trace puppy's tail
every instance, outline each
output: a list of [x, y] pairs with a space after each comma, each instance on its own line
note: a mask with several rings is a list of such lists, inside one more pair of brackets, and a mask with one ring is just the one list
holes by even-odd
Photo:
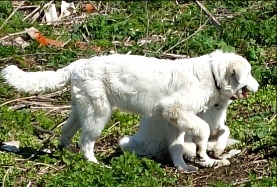
[[19, 91], [33, 94], [34, 93], [40, 93], [49, 92], [53, 91], [60, 90], [65, 86], [70, 83], [70, 78], [73, 71], [77, 64], [81, 64], [87, 61], [87, 60], [82, 59], [77, 61], [76, 61], [65, 67], [57, 70], [58, 71], [49, 71], [29, 72], [25, 72], [19, 69], [17, 66], [13, 65], [8, 66], [1, 71], [1, 75], [7, 83], [15, 88]]
[[240, 141], [232, 138], [228, 138], [227, 143], [227, 147], [229, 147], [234, 145], [240, 142]]
[[141, 156], [142, 156], [145, 151], [144, 152], [143, 146], [138, 143], [133, 136], [126, 136], [121, 139], [120, 138], [119, 144], [120, 148], [125, 151], [131, 152], [131, 153], [133, 152], [138, 155]]

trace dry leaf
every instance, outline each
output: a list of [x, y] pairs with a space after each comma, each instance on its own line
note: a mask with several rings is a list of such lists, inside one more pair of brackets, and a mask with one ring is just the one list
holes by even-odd
[[95, 11], [95, 7], [91, 4], [86, 4], [86, 7], [85, 8], [87, 12], [91, 13]]
[[35, 40], [39, 42], [40, 46], [39, 44], [39, 47], [44, 46], [48, 44], [47, 41], [47, 39], [39, 32], [35, 32], [34, 36], [35, 34]]
[[29, 28], [27, 29], [26, 27], [25, 29], [26, 33], [33, 39], [35, 39], [37, 35], [36, 33], [40, 32], [39, 31], [39, 30], [33, 27]]
[[75, 47], [79, 48], [83, 50], [87, 49], [87, 44], [84, 42], [78, 41], [75, 43]]
[[35, 40], [39, 42], [40, 43], [39, 47], [47, 45], [59, 47], [62, 47], [63, 46], [63, 42], [55, 40], [49, 39], [45, 37], [39, 32], [35, 33], [36, 37], [35, 35]]
[[99, 46], [95, 46], [91, 48], [94, 52], [99, 53], [101, 52], [101, 47]]
[[30, 45], [28, 42], [24, 41], [21, 37], [17, 37], [14, 41], [24, 49], [26, 47]]

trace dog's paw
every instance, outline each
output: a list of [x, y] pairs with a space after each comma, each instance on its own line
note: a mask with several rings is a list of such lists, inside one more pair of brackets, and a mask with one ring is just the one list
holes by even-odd
[[196, 161], [195, 162], [195, 163], [202, 167], [208, 168], [212, 167], [216, 164], [216, 160], [212, 159], [208, 159], [210, 160], [201, 161], [203, 160], [198, 161], [200, 160]]
[[226, 159], [219, 160], [215, 159], [208, 159], [210, 160], [200, 161], [196, 161], [195, 163], [202, 167], [220, 167], [230, 165], [230, 162]]
[[193, 165], [188, 165], [186, 166], [188, 167], [184, 168], [180, 166], [177, 167], [178, 171], [182, 172], [183, 173], [190, 173], [197, 172], [198, 171], [198, 167], [192, 166]]
[[197, 160], [194, 162], [198, 165], [202, 167], [212, 167], [217, 165], [218, 161], [219, 160], [213, 159], [208, 159], [204, 160]]

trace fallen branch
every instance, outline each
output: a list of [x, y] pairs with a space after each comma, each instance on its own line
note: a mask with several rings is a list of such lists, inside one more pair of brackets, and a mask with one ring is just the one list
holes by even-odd
[[24, 100], [27, 99], [37, 98], [37, 96], [32, 96], [28, 97], [20, 98], [8, 101], [4, 103], [0, 104], [0, 108], [1, 107], [10, 103], [11, 103]]
[[[46, 100], [52, 97], [54, 97], [60, 95], [65, 91], [67, 91], [67, 89], [62, 89], [64, 90], [53, 92], [54, 93], [44, 94], [46, 95], [32, 96], [26, 97], [14, 99], [1, 104], [0, 103], [0, 107], [1, 107], [8, 104], [19, 101], [29, 102], [30, 101], [26, 101], [24, 100], [33, 99], [42, 99]], [[50, 102], [53, 102], [53, 100], [50, 100]]]
[[202, 3], [197, 0], [195, 1], [196, 3], [206, 14], [207, 15], [209, 16], [210, 20], [212, 23], [213, 24], [220, 30], [221, 30], [221, 25], [217, 19], [212, 15]]
[[[56, 109], [54, 110], [61, 109], [66, 109], [71, 108], [70, 104], [69, 106], [59, 106], [57, 107], [45, 104], [45, 105], [42, 103], [33, 103], [36, 105], [40, 105], [43, 107], [31, 107], [29, 108], [36, 109]], [[29, 103], [31, 103], [30, 101]]]

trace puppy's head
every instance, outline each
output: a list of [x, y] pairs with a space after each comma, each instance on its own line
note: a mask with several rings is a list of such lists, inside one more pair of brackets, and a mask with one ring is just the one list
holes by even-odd
[[224, 53], [221, 51], [216, 51], [211, 54], [212, 62], [212, 69], [215, 79], [216, 84], [220, 89], [221, 99], [232, 99], [232, 100], [240, 98], [240, 99], [244, 99], [248, 97], [248, 92], [255, 92], [258, 90], [259, 84], [254, 78], [251, 73], [251, 66], [247, 60], [241, 56], [233, 53]]

